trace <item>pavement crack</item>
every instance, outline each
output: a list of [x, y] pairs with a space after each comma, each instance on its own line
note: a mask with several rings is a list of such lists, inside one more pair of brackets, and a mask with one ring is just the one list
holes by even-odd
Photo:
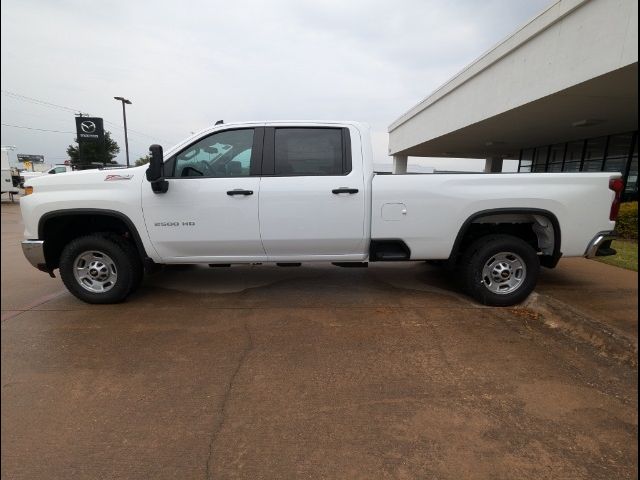
[[45, 304], [55, 299], [60, 296], [64, 295], [68, 291], [62, 290], [57, 292], [44, 296], [24, 307], [13, 310], [9, 310], [5, 313], [2, 314], [1, 318], [2, 324], [6, 321], [16, 317], [26, 312], [31, 311], [36, 308]]
[[220, 412], [219, 421], [215, 424], [210, 436], [207, 461], [206, 462], [206, 476], [207, 480], [213, 479], [212, 466], [213, 453], [215, 444], [225, 422], [227, 414], [229, 400], [238, 374], [245, 362], [249, 354], [254, 347], [253, 338], [246, 319], [243, 324], [246, 335], [246, 341], [245, 346], [239, 358], [236, 366], [230, 378], [224, 393], [222, 404], [220, 408]]

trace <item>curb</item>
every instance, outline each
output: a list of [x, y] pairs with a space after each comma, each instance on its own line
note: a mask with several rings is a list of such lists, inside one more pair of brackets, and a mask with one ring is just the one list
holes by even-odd
[[635, 368], [638, 366], [638, 346], [637, 339], [634, 341], [602, 322], [580, 311], [574, 307], [546, 295], [542, 295], [534, 292], [525, 302], [512, 310], [518, 311], [527, 310], [533, 313], [533, 317], [540, 321], [547, 327], [565, 334], [580, 343], [587, 344], [596, 349], [601, 355], [606, 356]]

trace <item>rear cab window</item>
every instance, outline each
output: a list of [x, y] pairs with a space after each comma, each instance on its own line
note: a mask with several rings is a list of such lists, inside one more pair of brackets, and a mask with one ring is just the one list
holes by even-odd
[[266, 129], [262, 174], [276, 176], [338, 176], [347, 175], [351, 170], [351, 157], [349, 133], [348, 128], [302, 127], [277, 127]]

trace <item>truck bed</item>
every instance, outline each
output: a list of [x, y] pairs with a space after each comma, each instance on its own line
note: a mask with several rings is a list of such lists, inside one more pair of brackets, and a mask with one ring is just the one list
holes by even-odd
[[561, 232], [561, 251], [564, 256], [582, 256], [590, 240], [600, 231], [613, 230], [615, 222], [609, 220], [609, 210], [615, 194], [608, 187], [610, 178], [620, 177], [619, 173], [570, 173], [433, 174], [374, 175], [372, 182], [372, 213], [371, 234], [372, 240], [402, 239], [411, 250], [411, 259], [445, 259], [449, 257], [458, 233], [466, 222], [480, 212], [489, 211], [499, 212], [518, 211], [546, 211], [557, 218]]

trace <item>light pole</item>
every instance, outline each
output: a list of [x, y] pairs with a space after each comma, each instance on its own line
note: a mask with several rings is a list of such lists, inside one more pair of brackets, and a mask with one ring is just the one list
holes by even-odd
[[125, 104], [131, 104], [133, 103], [129, 100], [123, 97], [119, 97], [117, 96], [113, 98], [122, 102], [123, 115], [124, 125], [125, 143], [126, 155], [126, 160], [127, 168], [130, 167], [128, 142], [127, 129], [126, 115]]

